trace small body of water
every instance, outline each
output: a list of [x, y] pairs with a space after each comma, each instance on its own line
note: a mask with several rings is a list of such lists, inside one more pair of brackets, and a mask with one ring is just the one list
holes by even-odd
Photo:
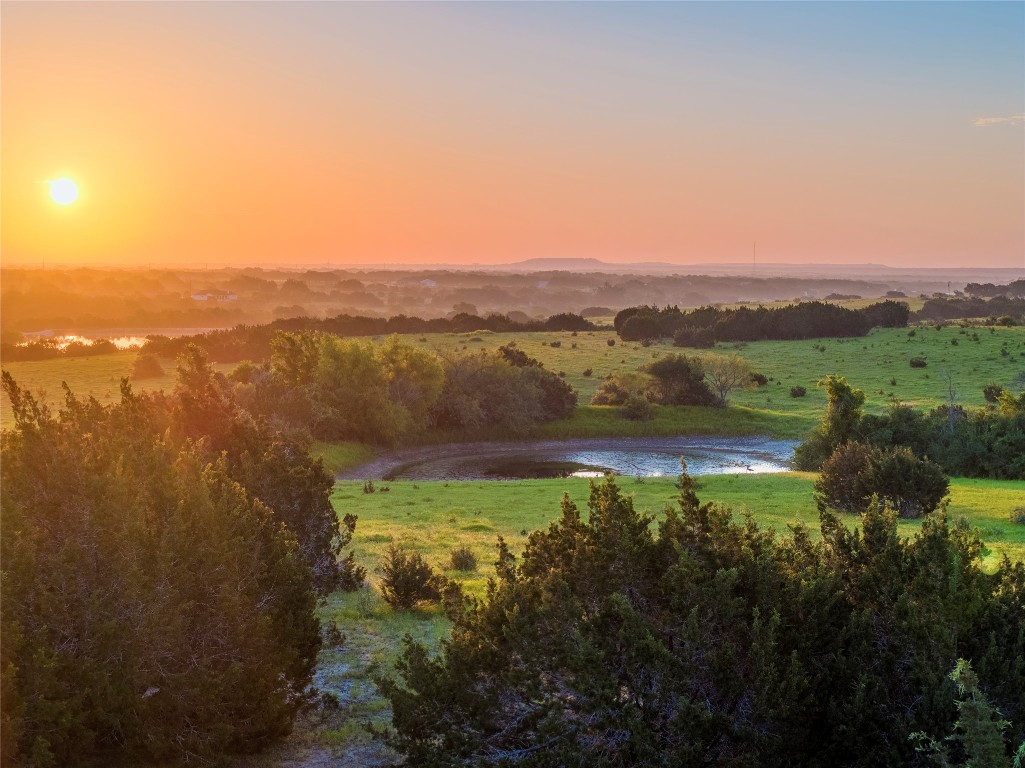
[[729, 438], [707, 437], [671, 437], [667, 438], [602, 438], [555, 441], [498, 442], [454, 444], [407, 449], [382, 454], [372, 461], [339, 473], [338, 480], [374, 479], [426, 481], [439, 480], [503, 480], [563, 477], [598, 477], [609, 471], [623, 475], [653, 477], [679, 475], [681, 455], [686, 461], [689, 473], [695, 475], [755, 472], [762, 473], [787, 471], [796, 443], [757, 437]]
[[110, 340], [119, 350], [140, 348], [146, 344], [148, 335], [164, 335], [172, 338], [209, 332], [213, 328], [110, 328], [79, 331], [56, 329], [49, 329], [23, 333], [24, 340], [17, 346], [27, 346], [32, 343], [46, 339], [61, 351], [74, 342], [90, 347], [95, 341]]

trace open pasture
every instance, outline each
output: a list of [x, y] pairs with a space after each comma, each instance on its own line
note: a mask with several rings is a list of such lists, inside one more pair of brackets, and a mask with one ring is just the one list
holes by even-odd
[[[720, 354], [738, 353], [771, 380], [765, 386], [732, 393], [729, 402], [771, 412], [818, 419], [826, 403], [825, 395], [815, 384], [829, 374], [839, 374], [866, 393], [866, 410], [883, 412], [894, 398], [928, 410], [948, 400], [947, 372], [951, 375], [959, 404], [973, 406], [984, 405], [982, 386], [992, 382], [1009, 387], [1025, 369], [1025, 327], [941, 326], [922, 325], [904, 329], [877, 329], [861, 338], [720, 343], [712, 350], [678, 348], [665, 341], [644, 346], [638, 342], [622, 342], [613, 331], [512, 333], [472, 332], [403, 337], [408, 341], [448, 354], [482, 349], [489, 350], [514, 342], [516, 347], [557, 373], [565, 373], [565, 379], [577, 391], [582, 405], [587, 404], [603, 378], [618, 371], [632, 371], [664, 354], [702, 355], [710, 350]], [[808, 394], [801, 398], [790, 398], [790, 388], [804, 385]], [[910, 368], [911, 358], [921, 358], [928, 364], [923, 368]]]
[[[366, 565], [372, 581], [377, 578], [373, 568], [391, 543], [420, 551], [431, 564], [464, 583], [470, 592], [479, 592], [490, 573], [498, 535], [504, 538], [515, 553], [522, 550], [529, 532], [546, 526], [560, 515], [560, 499], [565, 492], [586, 513], [588, 479], [570, 478], [558, 480], [524, 480], [508, 482], [379, 482], [375, 493], [364, 493], [362, 481], [338, 482], [331, 497], [340, 515], [352, 511], [359, 519], [353, 545], [362, 564]], [[737, 517], [748, 509], [760, 526], [775, 528], [779, 534], [787, 534], [787, 525], [801, 519], [817, 533], [818, 515], [813, 498], [814, 474], [793, 472], [778, 474], [705, 475], [697, 478], [701, 501], [715, 500], [732, 507]], [[1025, 482], [952, 479], [949, 512], [951, 518], [963, 516], [979, 529], [989, 550], [986, 564], [993, 567], [1004, 552], [1014, 559], [1025, 560], [1025, 524], [1011, 522], [1012, 509], [1025, 505]], [[637, 508], [658, 517], [667, 505], [675, 505], [675, 477], [637, 478], [622, 476], [617, 481], [622, 489], [633, 496]], [[446, 570], [452, 549], [463, 546], [473, 549], [481, 566], [470, 574]], [[900, 521], [900, 532], [911, 536], [920, 525], [920, 521]], [[845, 518], [851, 526], [857, 526], [858, 518], [852, 515]]]

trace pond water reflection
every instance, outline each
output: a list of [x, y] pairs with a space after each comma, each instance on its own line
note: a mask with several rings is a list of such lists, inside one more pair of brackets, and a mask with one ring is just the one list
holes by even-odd
[[623, 475], [652, 477], [679, 475], [681, 456], [686, 459], [689, 472], [694, 475], [757, 472], [761, 473], [786, 471], [796, 443], [757, 437], [731, 438], [703, 437], [672, 437], [668, 438], [607, 438], [546, 441], [472, 443], [423, 447], [385, 453], [369, 463], [343, 471], [338, 479], [433, 480], [505, 480], [573, 476], [596, 477], [610, 471]]

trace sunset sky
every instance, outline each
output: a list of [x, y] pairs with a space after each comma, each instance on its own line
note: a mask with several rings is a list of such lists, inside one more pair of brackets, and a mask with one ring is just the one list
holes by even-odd
[[[594, 257], [609, 261], [729, 262], [748, 261], [756, 239], [760, 262], [881, 263], [895, 266], [1016, 267], [1025, 263], [1025, 3], [458, 3], [5, 3], [2, 20], [2, 210], [0, 252], [4, 264], [297, 264], [498, 263], [538, 257]], [[81, 194], [71, 205], [54, 204], [46, 181], [73, 178]]]

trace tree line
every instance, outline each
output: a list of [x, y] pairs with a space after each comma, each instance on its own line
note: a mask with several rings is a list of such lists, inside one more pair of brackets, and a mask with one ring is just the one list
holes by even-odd
[[971, 296], [987, 297], [990, 298], [998, 296], [1025, 298], [1025, 279], [1020, 279], [1009, 283], [1005, 285], [986, 283], [977, 283], [971, 282], [966, 285], [964, 292]]
[[390, 744], [416, 766], [881, 766], [970, 764], [1010, 768], [1012, 751], [1025, 735], [1025, 565], [1004, 559], [993, 574], [981, 567], [982, 543], [964, 521], [950, 521], [942, 509], [928, 517], [910, 539], [897, 535], [896, 512], [873, 502], [852, 532], [835, 513], [822, 508], [818, 536], [799, 522], [785, 538], [758, 527], [749, 516], [739, 522], [725, 505], [699, 502], [693, 479], [683, 474], [676, 508], [667, 508], [661, 520], [639, 512], [611, 478], [592, 486], [586, 515], [565, 497], [560, 519], [532, 535], [518, 561], [500, 541], [495, 573], [482, 600], [448, 601], [454, 629], [436, 657], [409, 637], [395, 677], [381, 674], [376, 680], [391, 702], [394, 725], [383, 733]]
[[55, 413], [3, 373], [3, 388], [12, 403], [13, 427], [2, 433], [0, 545], [3, 560], [0, 726], [3, 732], [2, 764], [37, 767], [79, 765], [112, 753], [132, 759], [206, 760], [228, 752], [253, 750], [289, 731], [296, 712], [307, 705], [321, 630], [314, 612], [317, 597], [338, 588], [355, 589], [365, 577], [347, 548], [357, 521], [349, 514], [340, 521], [328, 500], [333, 478], [309, 454], [309, 439], [248, 411], [210, 367], [201, 350], [189, 346], [179, 360], [173, 393], [138, 394], [123, 381], [120, 402], [107, 406], [66, 392], [64, 405]]
[[272, 352], [271, 342], [277, 333], [317, 332], [349, 337], [423, 333], [467, 333], [480, 330], [497, 332], [577, 331], [594, 330], [598, 327], [579, 315], [571, 313], [555, 314], [544, 320], [515, 321], [507, 315], [491, 314], [482, 317], [473, 314], [459, 313], [450, 318], [425, 319], [401, 315], [384, 318], [342, 314], [329, 318], [294, 317], [260, 325], [240, 325], [231, 329], [217, 330], [195, 335], [171, 338], [157, 335], [150, 336], [143, 350], [165, 357], [175, 357], [187, 344], [195, 344], [203, 348], [214, 362], [266, 361]]
[[623, 341], [641, 341], [649, 339], [672, 338], [677, 346], [710, 347], [716, 342], [807, 339], [811, 338], [864, 336], [874, 327], [906, 327], [910, 312], [907, 303], [887, 300], [857, 310], [817, 301], [803, 302], [779, 307], [729, 308], [711, 306], [685, 311], [675, 306], [660, 308], [653, 306], [632, 307], [619, 312], [614, 319], [614, 327]]
[[1002, 318], [1008, 318], [1002, 324], [1019, 324], [1025, 316], [1025, 298], [1005, 295], [998, 295], [988, 299], [981, 296], [935, 296], [926, 300], [922, 308], [915, 313], [915, 319], [931, 321], [965, 318], [991, 318], [994, 322]]

